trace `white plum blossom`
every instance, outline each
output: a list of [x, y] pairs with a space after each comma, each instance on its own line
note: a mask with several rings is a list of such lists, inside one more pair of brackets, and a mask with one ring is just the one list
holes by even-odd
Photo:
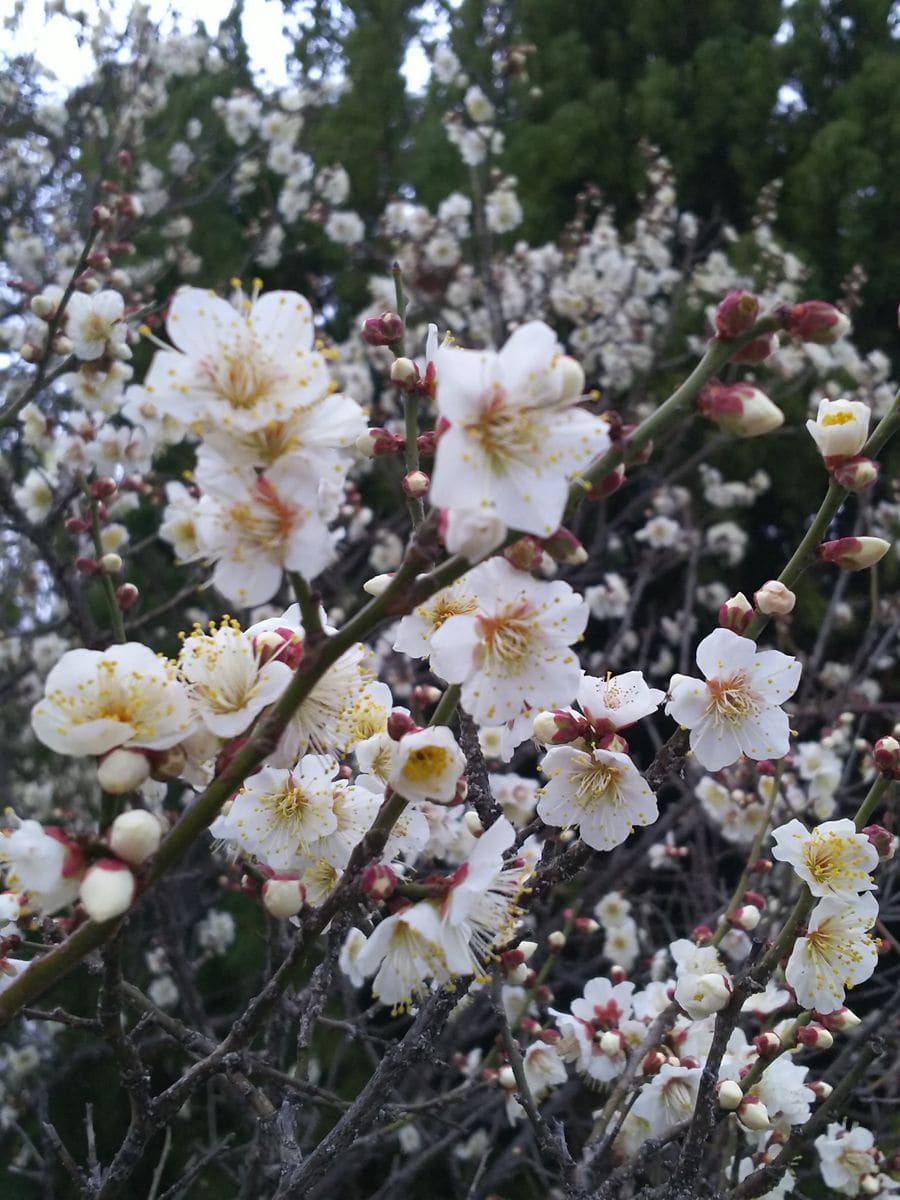
[[780, 861], [788, 862], [816, 898], [830, 896], [852, 902], [859, 893], [874, 890], [876, 886], [869, 873], [877, 867], [879, 860], [878, 853], [865, 834], [858, 833], [853, 821], [847, 818], [823, 823], [809, 832], [799, 820], [794, 819], [774, 830], [772, 856]]
[[638, 720], [656, 711], [665, 698], [663, 690], [648, 687], [641, 671], [632, 671], [620, 675], [598, 678], [585, 674], [582, 679], [577, 698], [578, 705], [596, 732], [604, 733], [625, 729]]
[[613, 985], [606, 977], [595, 977], [586, 984], [583, 995], [572, 1002], [569, 1014], [552, 1011], [562, 1035], [574, 1039], [575, 1047], [574, 1055], [578, 1071], [599, 1082], [606, 1082], [621, 1074], [626, 1065], [626, 1057], [620, 1052], [610, 1054], [600, 1045], [603, 1032], [617, 1032], [632, 1017], [634, 984], [630, 980]]
[[364, 978], [373, 975], [372, 990], [374, 996], [395, 1012], [404, 1012], [425, 988], [429, 977], [442, 984], [451, 977], [442, 943], [441, 923], [435, 905], [427, 901], [418, 903], [384, 919], [354, 956], [353, 969]]
[[567, 583], [538, 581], [496, 556], [472, 570], [465, 578], [477, 599], [476, 611], [448, 617], [432, 637], [431, 669], [448, 682], [462, 684], [462, 704], [479, 724], [496, 725], [519, 717], [525, 704], [537, 709], [568, 704], [577, 690], [580, 673], [577, 655], [568, 648], [581, 636], [588, 618], [587, 605]]
[[0, 839], [0, 863], [5, 865], [8, 885], [22, 892], [27, 903], [27, 909], [48, 915], [71, 903], [76, 898], [84, 865], [83, 857], [74, 844], [68, 841], [58, 828], [50, 826], [44, 827], [36, 820], [21, 821], [13, 830], [4, 830]]
[[349, 210], [336, 210], [331, 213], [324, 227], [325, 234], [332, 241], [340, 245], [353, 246], [361, 242], [365, 236], [365, 224], [356, 212]]
[[819, 1157], [819, 1169], [826, 1185], [844, 1195], [854, 1197], [860, 1195], [860, 1183], [863, 1177], [877, 1171], [878, 1154], [873, 1133], [863, 1126], [856, 1126], [849, 1131], [842, 1123], [830, 1122], [825, 1133], [816, 1138], [814, 1144]]
[[582, 750], [567, 745], [550, 748], [541, 764], [541, 770], [549, 779], [542, 789], [537, 808], [538, 815], [548, 826], [577, 827], [582, 840], [594, 849], [608, 851], [624, 842], [636, 827], [652, 824], [658, 818], [657, 799], [628, 755], [605, 749]]
[[837, 458], [852, 457], [860, 452], [867, 438], [871, 412], [869, 406], [863, 402], [844, 399], [833, 400], [822, 399], [819, 404], [816, 420], [807, 420], [807, 428], [824, 458]]
[[119, 358], [130, 358], [131, 352], [127, 345], [127, 328], [123, 322], [124, 310], [124, 298], [120, 292], [107, 289], [89, 295], [79, 291], [73, 292], [66, 309], [66, 332], [73, 345], [73, 355], [84, 361], [92, 361], [108, 355]]
[[484, 512], [495, 516], [509, 527], [548, 537], [560, 524], [567, 497], [568, 478], [609, 447], [608, 427], [601, 419], [577, 408], [585, 379], [579, 365], [563, 355], [552, 329], [540, 322], [531, 322], [518, 328], [498, 353], [441, 347], [436, 354], [437, 403], [440, 416], [450, 424], [439, 437], [430, 491], [431, 503], [450, 508], [463, 497], [474, 497]]
[[31, 724], [38, 739], [58, 753], [75, 756], [102, 755], [116, 747], [158, 750], [174, 747], [190, 733], [195, 720], [187, 687], [178, 679], [175, 664], [159, 656], [141, 643], [125, 643], [100, 651], [77, 649], [68, 651], [46, 677], [44, 697], [32, 708]]
[[466, 767], [466, 759], [448, 726], [436, 725], [403, 736], [400, 740], [392, 760], [388, 781], [395, 791], [409, 801], [429, 800], [447, 803], [453, 800], [460, 779]]
[[874, 972], [877, 962], [877, 950], [869, 932], [877, 919], [878, 907], [876, 900], [869, 892], [851, 901], [827, 896], [817, 903], [810, 916], [805, 934], [797, 938], [785, 969], [785, 980], [793, 988], [800, 1006], [823, 1013], [833, 1012], [843, 1005], [846, 990], [868, 979]]
[[265, 662], [266, 648], [259, 648], [236, 622], [223, 621], [218, 628], [212, 627], [206, 634], [198, 627], [184, 640], [178, 661], [181, 674], [189, 685], [197, 716], [211, 733], [223, 738], [235, 737], [244, 732], [260, 712], [279, 697], [292, 677], [292, 670], [286, 663], [270, 658]]
[[712, 771], [731, 765], [743, 754], [752, 759], [781, 758], [788, 752], [790, 733], [788, 715], [778, 706], [793, 695], [799, 683], [801, 667], [795, 658], [774, 650], [758, 651], [754, 642], [723, 627], [706, 636], [697, 648], [696, 660], [706, 682], [678, 674], [672, 677], [666, 711], [683, 727], [690, 729], [690, 747], [700, 764]]
[[447, 587], [440, 590], [402, 619], [397, 627], [393, 649], [414, 658], [424, 658], [430, 653], [432, 637], [450, 617], [474, 613], [478, 608], [478, 602], [466, 575]]
[[682, 1122], [693, 1116], [702, 1071], [700, 1067], [691, 1068], [665, 1064], [649, 1083], [643, 1085], [628, 1116], [646, 1121], [648, 1128], [647, 1137], [660, 1137]]
[[241, 296], [240, 310], [215, 294], [198, 288], [184, 288], [175, 295], [167, 320], [166, 330], [177, 349], [162, 350], [154, 356], [145, 380], [145, 389], [162, 412], [168, 412], [199, 434], [218, 428], [239, 433], [262, 429], [270, 423], [284, 421], [292, 412], [322, 400], [330, 382], [324, 358], [314, 350], [314, 327], [310, 304], [296, 292], [274, 291], [252, 300]]

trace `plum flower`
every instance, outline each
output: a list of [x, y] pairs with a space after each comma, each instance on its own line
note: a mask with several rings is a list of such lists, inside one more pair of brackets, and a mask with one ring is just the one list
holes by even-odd
[[868, 932], [873, 926], [878, 914], [877, 902], [871, 894], [865, 894], [850, 902], [830, 897], [820, 900], [810, 915], [806, 934], [797, 939], [785, 969], [786, 982], [794, 989], [798, 1002], [802, 1007], [822, 1013], [832, 1012], [841, 1007], [845, 997], [845, 990], [869, 978], [874, 971], [877, 961], [877, 950]]
[[862, 402], [843, 399], [832, 401], [823, 398], [819, 404], [816, 420], [807, 420], [807, 428], [823, 457], [827, 459], [851, 457], [859, 453], [866, 441], [871, 414], [869, 406]]
[[431, 668], [450, 683], [462, 683], [462, 703], [476, 721], [484, 725], [499, 725], [520, 715], [525, 703], [536, 709], [568, 704], [577, 692], [580, 674], [577, 656], [568, 647], [582, 635], [588, 616], [587, 604], [567, 583], [538, 581], [495, 557], [472, 570], [466, 578], [478, 602], [476, 611], [449, 617], [432, 636]]
[[463, 496], [510, 527], [547, 537], [561, 524], [569, 478], [610, 445], [604, 421], [576, 407], [585, 380], [579, 365], [562, 354], [553, 330], [536, 320], [518, 328], [499, 352], [473, 351], [442, 347], [437, 354], [437, 403], [441, 418], [449, 424], [439, 439], [430, 491], [432, 504], [450, 508]]
[[50, 672], [45, 683], [45, 696], [32, 708], [31, 724], [38, 739], [56, 752], [72, 756], [102, 755], [117, 747], [160, 750], [179, 744], [191, 731], [194, 717], [187, 687], [178, 680], [175, 665], [140, 643], [126, 643], [101, 651], [82, 649], [69, 650]]
[[594, 849], [608, 851], [624, 842], [636, 826], [648, 826], [658, 818], [656, 797], [627, 755], [598, 748], [590, 752], [569, 746], [557, 746], [548, 751], [541, 764], [541, 770], [548, 778], [537, 807], [538, 816], [549, 826], [578, 827], [581, 839]]
[[796, 818], [774, 830], [772, 856], [780, 861], [789, 862], [813, 895], [818, 897], [831, 896], [851, 902], [861, 892], [873, 890], [876, 886], [869, 873], [879, 864], [878, 852], [865, 835], [857, 832], [854, 822], [847, 818], [823, 823], [809, 832]]
[[200, 434], [212, 426], [240, 434], [262, 429], [271, 423], [284, 421], [291, 413], [323, 398], [329, 383], [325, 359], [314, 350], [314, 326], [310, 304], [296, 292], [274, 291], [255, 299], [241, 298], [242, 312], [210, 291], [188, 287], [177, 292], [167, 318], [167, 332], [177, 348], [156, 353], [145, 380], [145, 388], [161, 411], [168, 412]]
[[698, 646], [696, 658], [706, 682], [678, 674], [671, 679], [666, 710], [681, 726], [690, 729], [690, 746], [698, 761], [708, 770], [715, 771], [735, 763], [742, 753], [755, 760], [783, 757], [789, 751], [789, 716], [778, 706], [793, 695], [799, 683], [801, 667], [795, 658], [774, 650], [759, 651], [753, 641], [721, 627], [708, 635]]

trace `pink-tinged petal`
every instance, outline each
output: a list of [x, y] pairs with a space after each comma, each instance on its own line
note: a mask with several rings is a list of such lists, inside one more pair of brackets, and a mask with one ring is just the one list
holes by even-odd
[[182, 351], [193, 358], [200, 358], [218, 353], [223, 346], [236, 344], [241, 338], [243, 323], [238, 313], [227, 301], [204, 289], [189, 287], [177, 292], [172, 302], [166, 322], [167, 331], [172, 342]]
[[709, 693], [705, 683], [692, 677], [684, 676], [674, 676], [670, 688], [670, 698], [664, 711], [683, 727], [692, 728], [702, 721], [709, 705]]
[[750, 758], [757, 760], [770, 758], [775, 759], [784, 757], [788, 753], [790, 738], [789, 718], [781, 708], [768, 707], [763, 709], [755, 716], [747, 716], [735, 729], [737, 739], [744, 753]]
[[755, 657], [753, 670], [749, 678], [754, 691], [771, 703], [782, 703], [794, 694], [799, 684], [802, 669], [801, 665], [796, 659], [775, 650], [759, 652]]
[[313, 345], [315, 333], [311, 306], [305, 298], [298, 293], [286, 291], [273, 291], [266, 293], [257, 299], [250, 310], [249, 323], [260, 344], [265, 346], [268, 354], [289, 361], [291, 355], [299, 351], [310, 351]]
[[690, 732], [690, 748], [700, 764], [710, 771], [717, 771], [736, 762], [741, 756], [741, 745], [732, 726], [724, 724], [717, 724], [707, 719]]
[[696, 656], [697, 665], [707, 679], [718, 678], [724, 674], [729, 676], [750, 669], [757, 656], [755, 643], [727, 629], [719, 628], [710, 633], [697, 647]]

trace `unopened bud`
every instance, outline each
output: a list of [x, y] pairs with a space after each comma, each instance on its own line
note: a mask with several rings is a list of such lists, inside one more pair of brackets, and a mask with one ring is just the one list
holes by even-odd
[[414, 470], [406, 474], [403, 479], [401, 485], [405, 494], [413, 498], [420, 498], [426, 494], [430, 485], [430, 478], [426, 473], [420, 470]]
[[719, 1011], [727, 1005], [731, 997], [732, 991], [730, 983], [721, 972], [710, 972], [699, 977], [693, 986], [692, 999], [695, 1005], [702, 1009], [705, 1015]]
[[567, 529], [561, 527], [548, 538], [543, 539], [543, 548], [556, 562], [569, 566], [576, 566], [584, 564], [588, 558], [588, 554], [581, 542]]
[[52, 347], [55, 353], [62, 356], [66, 356], [72, 353], [74, 346], [73, 342], [66, 334], [58, 334], [53, 338]]
[[624, 465], [620, 464], [591, 487], [586, 494], [588, 499], [596, 501], [607, 498], [619, 489], [625, 481], [626, 475], [626, 469]]
[[524, 957], [525, 962], [529, 961], [538, 948], [538, 944], [530, 940], [523, 940], [519, 942], [517, 949]]
[[40, 319], [44, 320], [48, 320], [55, 314], [57, 307], [57, 302], [41, 294], [32, 297], [29, 305], [32, 313]]
[[754, 602], [758, 611], [766, 615], [788, 615], [793, 609], [796, 602], [796, 594], [778, 580], [770, 580], [754, 593]]
[[64, 526], [67, 531], [73, 533], [80, 533], [87, 532], [90, 528], [90, 522], [80, 517], [69, 517], [64, 521]]
[[780, 1037], [773, 1031], [769, 1030], [762, 1033], [752, 1039], [753, 1045], [755, 1046], [760, 1057], [770, 1057], [778, 1053], [781, 1048], [782, 1042]]
[[729, 923], [734, 927], [749, 932], [753, 930], [758, 926], [761, 916], [760, 909], [753, 905], [744, 905], [739, 907], [729, 915]]
[[728, 629], [740, 634], [746, 629], [753, 615], [753, 608], [743, 593], [739, 592], [724, 602], [720, 607], [718, 615], [718, 622], [720, 627]]
[[817, 1018], [821, 1024], [833, 1032], [846, 1033], [861, 1025], [861, 1019], [851, 1010], [845, 1006], [842, 1006], [832, 1012], [825, 1014], [817, 1014]]
[[846, 537], [823, 543], [817, 548], [816, 553], [820, 559], [848, 571], [856, 571], [870, 568], [882, 559], [890, 549], [890, 543], [881, 537], [864, 536], [862, 537]]
[[75, 567], [81, 573], [87, 575], [96, 575], [100, 569], [97, 560], [89, 556], [80, 556], [75, 561]]
[[499, 1085], [506, 1090], [514, 1090], [517, 1086], [514, 1072], [511, 1066], [507, 1065], [500, 1069], [497, 1077]]
[[390, 380], [399, 387], [405, 390], [411, 390], [419, 382], [420, 376], [418, 368], [413, 360], [401, 356], [393, 362], [390, 372]]
[[605, 1031], [599, 1039], [599, 1047], [602, 1053], [610, 1057], [614, 1057], [621, 1056], [623, 1052], [625, 1043], [624, 1037], [621, 1033], [614, 1031]]
[[[168, 782], [180, 777], [184, 770], [187, 760], [186, 743], [174, 746], [163, 750], [146, 752], [151, 768], [151, 778], [161, 782]], [[213, 738], [209, 753], [205, 757], [212, 757], [218, 747], [218, 740]], [[191, 736], [199, 739], [204, 734], [198, 733]], [[195, 758], [195, 761], [204, 761], [203, 758]]]
[[708, 926], [704, 924], [700, 924], [693, 929], [691, 936], [693, 941], [700, 946], [708, 944], [711, 940], [713, 936], [713, 930]]
[[363, 323], [361, 330], [361, 337], [368, 345], [377, 346], [388, 346], [394, 344], [402, 338], [404, 333], [404, 322], [397, 312], [387, 311], [380, 316], [366, 319]]
[[891, 735], [881, 738], [876, 741], [873, 751], [874, 761], [880, 772], [897, 778], [900, 771], [900, 741]]
[[393, 579], [393, 573], [383, 573], [366, 580], [362, 585], [363, 591], [372, 596], [377, 597], [383, 594], [390, 585]]
[[717, 336], [723, 340], [733, 339], [748, 332], [755, 322], [759, 309], [759, 300], [754, 294], [742, 290], [733, 290], [716, 307], [714, 322]]
[[646, 1075], [654, 1075], [666, 1064], [667, 1056], [663, 1054], [658, 1050], [655, 1049], [647, 1052], [641, 1062], [641, 1072]]
[[778, 338], [773, 334], [766, 334], [749, 342], [745, 345], [732, 356], [732, 361], [738, 363], [759, 363], [772, 355], [778, 346]]
[[736, 1081], [726, 1079], [719, 1083], [717, 1089], [718, 1104], [721, 1109], [728, 1112], [735, 1111], [740, 1107], [744, 1100], [744, 1094], [742, 1089]]
[[408, 734], [420, 732], [420, 728], [409, 712], [402, 709], [395, 709], [389, 714], [386, 725], [386, 731], [393, 740], [398, 741], [404, 736]]
[[757, 1098], [753, 1096], [746, 1096], [736, 1111], [739, 1122], [747, 1129], [751, 1131], [761, 1131], [769, 1128], [770, 1122], [768, 1111], [765, 1105]]
[[544, 558], [543, 548], [539, 540], [531, 535], [519, 539], [502, 550], [503, 557], [516, 569], [527, 572], [535, 571], [539, 569]]
[[884, 862], [890, 861], [896, 853], [898, 842], [897, 837], [884, 827], [876, 823], [863, 828], [861, 832], [867, 837], [869, 841], [875, 848], [879, 857], [879, 861]]
[[822, 1101], [828, 1099], [834, 1090], [833, 1086], [821, 1080], [807, 1082], [805, 1086], [814, 1092], [817, 1100]]
[[102, 476], [92, 482], [89, 489], [91, 495], [96, 499], [108, 499], [115, 495], [118, 490], [118, 486], [115, 480], [108, 476]]
[[819, 1050], [827, 1050], [833, 1046], [833, 1035], [822, 1025], [815, 1022], [798, 1028], [796, 1035], [796, 1041], [800, 1045]]
[[433, 685], [417, 685], [412, 689], [411, 698], [418, 707], [422, 708], [437, 704], [443, 694], [441, 690]]
[[137, 602], [140, 596], [139, 590], [133, 583], [127, 582], [120, 585], [116, 590], [115, 594], [117, 606], [123, 611], [127, 611], [133, 607]]
[[577, 931], [588, 935], [592, 935], [598, 932], [600, 928], [599, 922], [590, 917], [577, 917], [574, 922], [574, 927]]
[[880, 472], [880, 468], [878, 463], [862, 455], [857, 455], [839, 462], [831, 468], [831, 474], [836, 483], [854, 493], [860, 493], [870, 488], [877, 482]]
[[587, 720], [578, 714], [566, 712], [562, 710], [542, 711], [535, 717], [533, 727], [533, 738], [543, 745], [560, 745], [569, 743], [584, 735], [589, 727]]
[[566, 946], [566, 935], [560, 930], [555, 930], [548, 935], [546, 941], [547, 948], [552, 952], [557, 953], [561, 951]]
[[99, 563], [102, 573], [109, 575], [117, 574], [122, 569], [123, 561], [120, 555], [114, 552], [108, 552], [100, 558]]
[[33, 363], [39, 360], [41, 353], [41, 349], [32, 343], [26, 342], [20, 348], [19, 353], [21, 358], [28, 363]]
[[302, 909], [306, 896], [306, 889], [298, 878], [290, 876], [275, 876], [266, 880], [262, 887], [261, 896], [264, 906], [269, 914], [276, 919], [287, 919], [296, 915]]
[[881, 1182], [877, 1176], [870, 1172], [859, 1179], [858, 1188], [859, 1194], [866, 1196], [876, 1197], [883, 1195]]
[[136, 890], [135, 878], [129, 868], [118, 859], [99, 859], [86, 872], [79, 889], [79, 897], [90, 918], [99, 923], [113, 919], [126, 912], [133, 902]]
[[760, 436], [773, 431], [783, 425], [785, 419], [782, 410], [758, 388], [746, 383], [740, 383], [728, 386], [713, 384], [704, 389], [697, 401], [698, 410], [727, 433], [744, 438]]
[[107, 226], [111, 221], [113, 215], [111, 209], [104, 205], [95, 205], [91, 211], [91, 222], [94, 226], [99, 227]]
[[786, 333], [802, 341], [826, 345], [833, 344], [849, 331], [851, 322], [848, 317], [833, 305], [823, 301], [812, 300], [791, 306], [783, 312], [783, 327]]
[[614, 964], [609, 968], [608, 975], [611, 982], [615, 985], [626, 981], [628, 977], [626, 970], [620, 965]]
[[391, 896], [395, 890], [398, 882], [396, 874], [388, 864], [381, 863], [367, 865], [360, 878], [360, 888], [364, 894], [376, 900], [384, 900]]
[[371, 427], [355, 441], [357, 451], [367, 457], [376, 457], [396, 453], [402, 450], [405, 444], [404, 439], [381, 427]]
[[98, 763], [97, 772], [98, 781], [102, 789], [109, 794], [120, 795], [136, 790], [149, 778], [151, 769], [147, 756], [141, 752], [118, 748], [111, 751]]
[[471, 810], [467, 810], [463, 819], [466, 828], [473, 837], [479, 837], [484, 833], [484, 828], [478, 814]]
[[153, 855], [159, 847], [163, 831], [159, 819], [153, 814], [145, 810], [137, 809], [120, 814], [113, 822], [109, 832], [109, 846], [118, 857], [133, 865], [138, 865]]

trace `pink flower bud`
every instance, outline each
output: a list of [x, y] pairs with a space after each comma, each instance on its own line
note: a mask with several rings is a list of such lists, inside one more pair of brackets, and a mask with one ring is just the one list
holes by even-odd
[[263, 884], [261, 894], [263, 904], [269, 914], [276, 919], [287, 919], [296, 915], [302, 909], [306, 896], [306, 889], [297, 877], [289, 875], [275, 875]]
[[586, 494], [588, 500], [598, 501], [607, 498], [620, 488], [626, 479], [626, 470], [624, 465], [620, 464], [590, 488]]
[[654, 1049], [648, 1052], [644, 1057], [641, 1063], [641, 1070], [644, 1075], [653, 1075], [658, 1073], [662, 1066], [666, 1064], [667, 1056], [663, 1055], [660, 1051]]
[[437, 704], [442, 695], [441, 690], [433, 685], [416, 685], [412, 690], [411, 697], [413, 701], [418, 707], [423, 708]]
[[90, 494], [96, 499], [108, 499], [116, 494], [118, 486], [115, 480], [110, 477], [100, 477], [94, 481], [90, 486]]
[[883, 773], [896, 776], [900, 768], [900, 741], [895, 737], [888, 735], [877, 740], [874, 747], [873, 755], [877, 768]]
[[759, 309], [759, 302], [757, 297], [751, 293], [740, 290], [733, 290], [716, 307], [714, 322], [717, 336], [722, 339], [733, 339], [749, 331], [756, 319]]
[[424, 457], [433, 457], [435, 452], [438, 439], [438, 434], [436, 430], [429, 430], [417, 436], [416, 443], [419, 454]]
[[773, 1031], [769, 1030], [762, 1033], [752, 1039], [753, 1043], [761, 1057], [770, 1057], [776, 1054], [780, 1051], [782, 1043], [781, 1038]]
[[139, 590], [133, 583], [127, 582], [120, 585], [116, 590], [115, 594], [117, 606], [123, 611], [127, 611], [133, 607], [138, 601], [140, 596]]
[[744, 891], [743, 900], [744, 904], [752, 905], [762, 911], [765, 907], [765, 899], [763, 895], [754, 891]]
[[420, 498], [426, 494], [430, 485], [430, 477], [424, 472], [417, 469], [406, 474], [403, 479], [401, 485], [405, 494], [413, 498]]
[[87, 532], [90, 528], [90, 522], [80, 517], [70, 517], [65, 520], [64, 525], [65, 529], [72, 533], [80, 533]]
[[783, 315], [783, 327], [786, 333], [803, 341], [827, 345], [833, 344], [850, 330], [850, 319], [833, 305], [823, 301], [813, 300], [787, 307]]
[[534, 720], [533, 733], [534, 739], [544, 745], [560, 745], [569, 743], [584, 735], [590, 727], [587, 720], [580, 715], [559, 710], [552, 710], [539, 713]]
[[79, 889], [79, 898], [90, 918], [99, 923], [111, 920], [126, 912], [133, 902], [136, 890], [135, 879], [130, 869], [118, 859], [105, 858], [97, 861], [87, 870]]
[[540, 542], [537, 538], [530, 535], [519, 539], [502, 550], [503, 557], [513, 566], [520, 570], [529, 572], [537, 570], [542, 563], [544, 552]]
[[698, 398], [698, 410], [725, 431], [739, 437], [750, 437], [759, 436], [779, 428], [784, 422], [784, 413], [759, 389], [747, 383], [739, 383], [730, 386], [712, 385], [706, 388]]
[[796, 1035], [796, 1041], [800, 1045], [819, 1050], [827, 1050], [833, 1046], [833, 1036], [823, 1025], [816, 1023], [811, 1023], [798, 1029]]
[[628, 977], [627, 973], [624, 968], [619, 965], [615, 964], [609, 968], [608, 976], [611, 982], [615, 985], [626, 981]]
[[75, 560], [75, 567], [81, 573], [89, 576], [97, 574], [99, 570], [99, 566], [96, 559], [89, 556], [81, 556]]
[[97, 778], [102, 789], [109, 794], [120, 795], [136, 790], [150, 777], [150, 764], [145, 753], [119, 748], [109, 752], [99, 763], [97, 769]]
[[758, 611], [766, 615], [775, 615], [779, 616], [789, 614], [794, 608], [796, 601], [796, 595], [785, 585], [777, 580], [768, 580], [754, 595], [754, 601]]
[[369, 864], [364, 870], [360, 879], [360, 890], [366, 895], [376, 900], [385, 900], [392, 895], [396, 888], [398, 881], [396, 874], [388, 864], [383, 863]]
[[747, 1129], [751, 1131], [761, 1131], [770, 1128], [770, 1118], [765, 1105], [755, 1096], [747, 1095], [736, 1111], [739, 1122]]
[[863, 536], [865, 537], [846, 537], [823, 543], [817, 548], [816, 553], [821, 560], [834, 564], [842, 570], [856, 571], [870, 568], [882, 559], [890, 549], [890, 543], [879, 537]]
[[743, 1090], [736, 1081], [726, 1079], [719, 1083], [717, 1089], [717, 1096], [719, 1108], [727, 1112], [736, 1111], [742, 1104], [744, 1100]]
[[898, 842], [897, 837], [884, 827], [876, 823], [863, 828], [862, 832], [876, 849], [881, 862], [890, 861], [896, 853]]
[[877, 482], [880, 472], [880, 468], [878, 463], [862, 455], [857, 455], [850, 458], [840, 460], [831, 470], [832, 477], [839, 485], [854, 493], [860, 493], [870, 488]]
[[746, 629], [753, 615], [753, 608], [743, 593], [739, 592], [724, 602], [719, 609], [718, 620], [719, 626], [740, 634]]
[[712, 940], [713, 935], [713, 931], [708, 925], [702, 924], [695, 927], [691, 935], [692, 940], [699, 946], [706, 945]]
[[137, 809], [120, 814], [113, 822], [108, 837], [110, 847], [119, 858], [133, 865], [138, 865], [153, 855], [159, 847], [162, 835], [162, 827], [158, 818], [146, 810]]
[[373, 426], [357, 439], [355, 445], [357, 450], [367, 457], [376, 457], [396, 453], [402, 450], [405, 444], [404, 439], [383, 428]]
[[818, 1019], [822, 1025], [833, 1032], [847, 1033], [861, 1024], [860, 1018], [851, 1010], [845, 1006], [842, 1006], [832, 1012], [825, 1014], [817, 1014]]
[[409, 713], [402, 709], [395, 709], [389, 714], [386, 727], [388, 735], [395, 741], [399, 741], [407, 734], [420, 732], [420, 728]]
[[564, 565], [575, 566], [584, 564], [588, 558], [588, 554], [581, 542], [567, 529], [561, 527], [548, 538], [543, 539], [543, 549], [557, 562]]
[[777, 349], [778, 343], [777, 337], [772, 334], [766, 334], [749, 342], [732, 356], [732, 361], [738, 363], [757, 363], [765, 360]]
[[599, 922], [589, 917], [579, 917], [575, 919], [574, 926], [577, 931], [583, 933], [590, 935], [597, 933], [600, 928]]
[[96, 205], [91, 210], [90, 216], [92, 225], [103, 228], [111, 223], [113, 214], [111, 210], [105, 205]]
[[364, 342], [372, 346], [388, 346], [394, 344], [402, 338], [404, 333], [404, 323], [398, 313], [391, 311], [387, 311], [378, 317], [365, 319], [361, 329], [361, 336]]

